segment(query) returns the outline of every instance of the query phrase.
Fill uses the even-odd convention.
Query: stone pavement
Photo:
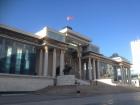
[[[38,100],[31,100],[27,102],[28,101],[26,101],[15,103],[0,104],[1,105],[140,105],[139,102],[140,104],[140,92],[136,92],[138,93],[128,93],[118,94],[102,95],[94,96],[86,97],[82,97],[72,98],[74,97],[68,98],[63,98],[65,97],[61,98],[52,100],[45,100],[47,99],[42,100],[39,98],[44,97],[46,96],[42,96],[38,97]],[[26,97],[23,97],[23,101],[24,99]],[[30,98],[32,98],[31,95]]]
[[[135,96],[132,94],[136,94],[137,97],[134,98],[139,98],[140,93],[136,93],[136,92],[140,92],[140,88],[128,87],[120,87],[122,86],[115,87],[109,86],[105,84],[99,84],[95,86],[82,86],[78,87],[74,86],[64,86],[50,87],[40,90],[39,91],[28,94],[10,94],[1,94],[0,97],[0,105],[12,105],[10,104],[17,105],[66,105],[67,102],[67,105],[82,105],[82,104],[82,100],[81,99],[85,100],[83,103],[86,102],[83,105],[110,105],[108,104],[97,104],[100,103],[98,96],[99,98],[100,96],[102,100],[109,96],[110,98],[115,96],[115,97],[120,95],[118,94],[125,94],[123,93],[130,94],[134,97]],[[125,105],[123,104],[119,104],[115,101],[116,102],[112,105]],[[93,104],[92,99],[89,97],[92,97],[96,103]],[[87,100],[89,100],[90,98],[91,103],[88,103]],[[77,93],[77,90],[80,90],[80,93]],[[136,105],[134,104],[126,104],[129,105]],[[98,101],[97,103],[96,101],[96,96]],[[63,100],[65,100],[64,104],[62,104],[63,102]],[[74,104],[76,103],[74,102],[78,102],[78,104]],[[74,103],[71,103],[72,100]],[[128,101],[130,100],[127,101],[130,103],[132,103]],[[133,100],[136,101],[138,100]],[[139,102],[139,100],[137,101]]]

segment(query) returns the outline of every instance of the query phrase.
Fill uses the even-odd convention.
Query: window
[[[25,65],[25,69],[28,70],[29,68],[29,52],[30,51],[26,50],[25,55],[25,63],[26,61]]]
[[[22,54],[22,49],[17,48],[19,49],[17,49],[16,62],[16,71],[14,72],[19,73],[20,73],[21,62]]]
[[[12,53],[12,47],[8,47],[7,53],[7,57],[11,57]]]
[[[5,38],[1,38],[0,36],[0,73],[5,73],[20,74],[24,74],[31,75],[35,74],[35,70],[36,56],[36,47],[34,46],[29,45],[14,41],[14,40],[7,39]]]
[[[10,70],[11,59],[12,51],[12,47],[8,47],[7,51],[6,60],[6,72],[9,72]]]
[[[86,63],[84,63],[84,68],[85,72],[87,68],[86,66]]]

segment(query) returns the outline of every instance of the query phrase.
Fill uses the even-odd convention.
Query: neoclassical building
[[[59,77],[63,77],[59,81],[59,83],[62,79],[66,80],[70,80],[69,75],[73,75],[75,79],[83,80],[87,80],[94,81],[99,79],[108,78],[112,79],[112,81],[116,82],[120,82],[124,84],[131,84],[130,62],[120,56],[116,54],[111,57],[107,57],[101,54],[98,46],[92,44],[91,40],[83,35],[74,31],[71,27],[67,26],[63,28],[63,29],[59,31],[46,27],[45,27],[40,31],[34,34],[26,32],[4,25],[0,25],[0,85],[0,91],[30,91],[37,90],[45,87],[49,85],[57,85],[56,81]],[[67,73],[63,72],[67,69]]]

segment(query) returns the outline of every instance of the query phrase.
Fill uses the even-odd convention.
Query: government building
[[[44,88],[48,86],[63,85],[74,85],[78,81],[81,85],[89,82],[96,81],[103,79],[110,79],[114,83],[126,84],[131,85],[131,74],[130,69],[131,63],[122,57],[117,54],[113,54],[111,57],[107,57],[100,53],[99,47],[93,44],[91,40],[80,33],[74,31],[71,27],[67,26],[63,28],[63,29],[59,31],[46,27],[36,33],[31,33],[25,32],[15,28],[4,25],[0,25],[0,85],[0,92],[9,91],[33,91],[38,90]]]

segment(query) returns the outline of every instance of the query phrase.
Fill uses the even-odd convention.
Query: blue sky
[[[48,26],[57,30],[59,30],[63,27],[67,25],[69,25],[76,31],[86,35],[92,39],[93,41],[92,43],[97,45],[100,47],[101,53],[107,56],[111,56],[112,53],[116,52],[130,60],[131,60],[131,52],[130,41],[134,40],[140,37],[140,1],[138,0],[0,0],[0,23],[12,26],[28,32],[32,32],[34,33],[38,31],[45,26]],[[66,20],[67,15],[68,16],[74,16],[74,20],[73,20],[68,23]]]

